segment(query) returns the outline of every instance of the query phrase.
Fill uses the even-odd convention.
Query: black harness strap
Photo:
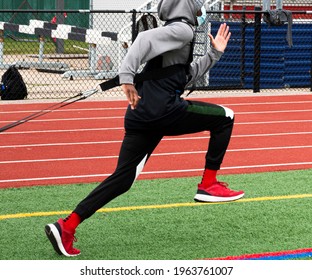
[[[136,74],[134,78],[134,82],[136,83],[144,81],[153,80],[159,80],[164,78],[169,77],[174,74],[179,70],[186,67],[186,65],[182,64],[173,64],[175,65],[168,66],[160,69],[156,69],[151,71],[147,71],[140,73]]]
[[[119,77],[118,75],[116,76],[115,77],[111,79],[101,83],[100,86],[102,91],[105,91],[120,85],[119,81]]]
[[[137,83],[150,80],[159,80],[168,77],[172,75],[182,68],[187,66],[183,64],[175,64],[164,68],[152,70],[153,71],[147,71],[136,74],[134,78],[134,83]],[[119,75],[118,75],[113,78],[104,82],[103,81],[100,85],[102,92],[120,85],[119,79]]]

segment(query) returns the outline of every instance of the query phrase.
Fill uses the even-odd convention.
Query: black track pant
[[[210,139],[206,156],[206,160],[205,167],[213,170],[219,170],[224,156],[230,140],[234,121],[233,111],[227,108],[213,104],[196,101],[189,101],[189,105],[184,115],[178,120],[162,127],[161,131],[149,130],[127,130],[123,140],[116,169],[113,174],[106,179],[99,185],[83,200],[78,205],[74,211],[80,216],[82,220],[87,219],[99,209],[113,199],[129,190],[155,148],[161,140],[163,136],[170,136],[179,135],[204,131],[210,131]]]

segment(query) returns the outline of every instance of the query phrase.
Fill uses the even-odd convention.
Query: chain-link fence
[[[29,99],[36,99],[65,98],[94,87],[105,79],[109,79],[117,75],[120,64],[137,33],[138,21],[142,16],[144,12],[132,11],[46,11],[18,10],[10,11],[0,10],[0,76],[13,64],[18,68],[27,86]],[[205,25],[197,29],[196,34],[194,54],[196,60],[210,50],[210,42],[207,33],[215,34],[221,22],[226,22],[230,27],[232,34],[227,50],[218,63],[196,85],[198,90],[250,91],[251,92],[291,90],[301,91],[311,88],[312,42],[312,15],[308,10],[310,6],[302,6],[300,10],[294,8],[292,29],[293,47],[289,47],[286,40],[288,27],[287,23],[280,26],[270,26],[263,21],[263,14],[261,10],[251,10],[243,6],[238,10],[230,10],[230,6],[223,5],[224,11],[208,11],[208,20]],[[108,97],[123,96],[119,87],[104,93]],[[157,19],[158,25],[163,24]]]

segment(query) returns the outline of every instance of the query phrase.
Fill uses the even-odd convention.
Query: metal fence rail
[[[19,70],[27,86],[29,99],[66,98],[80,91],[84,91],[94,87],[104,79],[109,79],[117,74],[121,62],[135,38],[137,23],[144,11],[104,11],[74,10],[60,11],[9,10],[0,10],[0,75],[2,75],[10,65],[15,65]],[[193,58],[197,59],[210,50],[210,42],[207,33],[215,34],[221,22],[226,22],[230,27],[232,34],[227,50],[217,65],[197,83],[197,90],[215,90],[260,92],[264,89],[271,92],[290,89],[300,91],[304,88],[311,89],[312,49],[312,13],[303,7],[301,11],[297,9],[293,13],[294,21],[292,25],[294,45],[291,49],[286,42],[287,24],[280,26],[268,26],[263,20],[263,13],[261,9],[255,10],[234,10],[212,11],[208,12],[209,20],[205,25],[196,30],[196,41]],[[104,94],[109,97],[123,96],[118,86]],[[50,22],[56,14],[59,21],[55,23]],[[162,24],[158,19],[158,25]]]

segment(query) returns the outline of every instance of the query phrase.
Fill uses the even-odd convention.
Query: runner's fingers
[[[226,38],[229,32],[229,27],[227,26],[224,28],[223,37]]]
[[[139,97],[138,94],[136,90],[129,90],[127,93],[127,98],[129,102],[130,106],[131,104],[131,109],[135,109],[137,106],[140,99],[140,95]]]
[[[217,35],[222,36],[223,36],[226,25],[224,22],[223,24],[221,24],[217,33]]]
[[[228,32],[227,36],[226,37],[226,42],[228,42],[231,36],[231,32]]]

